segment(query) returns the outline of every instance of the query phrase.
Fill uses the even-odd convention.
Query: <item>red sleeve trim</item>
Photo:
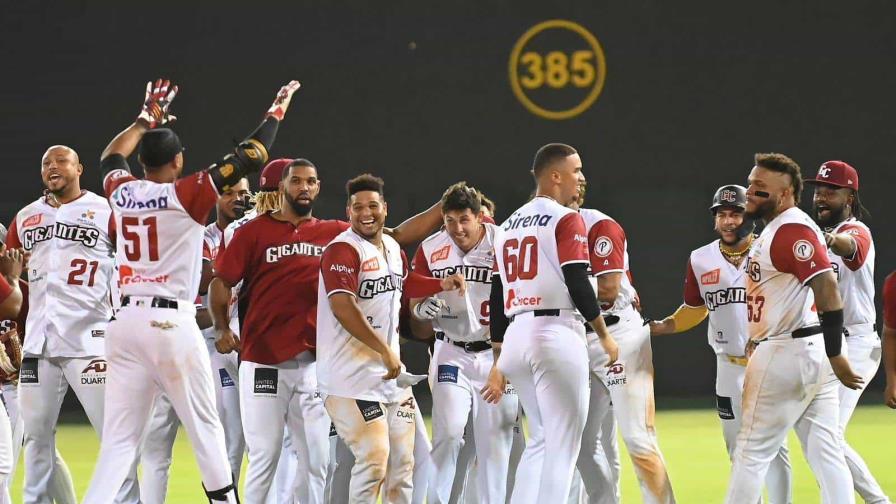
[[[584,221],[581,215],[576,212],[571,212],[561,218],[556,227],[555,232],[559,262],[561,267],[570,263],[589,262],[587,233],[586,233]]]
[[[359,285],[360,263],[360,254],[350,243],[338,242],[328,246],[323,253],[321,259],[321,277],[328,297],[336,292],[346,292],[356,297]]]
[[[245,242],[249,240],[247,233],[234,234],[234,236],[229,246],[224,250],[219,250],[217,256],[214,261],[214,274],[226,282],[231,285],[235,285],[241,281],[244,277],[246,272],[247,258],[247,250],[250,246]]]
[[[112,194],[120,185],[130,181],[137,180],[127,169],[115,169],[106,174],[103,181],[104,194],[108,199]]]
[[[698,307],[705,306],[705,302],[700,291],[697,278],[693,270],[691,261],[689,259],[687,266],[686,278],[685,278],[683,298],[685,304],[691,307]]]
[[[864,264],[870,250],[872,242],[871,236],[866,228],[853,224],[847,224],[842,226],[839,232],[847,234],[852,237],[856,248],[855,252],[850,258],[844,257],[843,262],[850,270],[855,271],[861,268]]]
[[[884,320],[885,326],[892,329],[896,329],[896,272],[892,272],[885,280],[882,293]]]
[[[595,275],[599,275],[611,272],[621,272],[625,271],[624,256],[626,241],[626,237],[623,229],[617,222],[610,219],[606,219],[596,223],[588,232],[589,256],[592,271]]]
[[[202,171],[179,179],[175,183],[175,191],[181,204],[187,212],[194,220],[200,224],[205,225],[207,221],[210,212],[217,202],[218,193],[207,172]]]
[[[792,223],[782,224],[775,233],[770,248],[771,260],[774,267],[780,272],[793,274],[802,284],[806,284],[811,278],[824,271],[832,269],[830,261],[825,247],[820,243],[814,230],[804,224]]]
[[[12,220],[7,232],[6,246],[11,249],[17,249],[22,248],[22,244],[21,244],[18,231],[17,216]]]
[[[432,276],[428,261],[425,254],[424,249],[422,243],[418,248],[414,256],[413,261],[413,269],[414,271],[426,276]]]
[[[13,293],[14,289],[1,274],[0,277],[0,302],[4,301]]]
[[[404,284],[403,293],[410,298],[420,298],[430,296],[442,292],[441,283],[441,279],[425,276],[412,270],[409,274]]]

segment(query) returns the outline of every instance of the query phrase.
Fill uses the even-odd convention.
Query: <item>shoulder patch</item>
[[[806,240],[799,240],[794,243],[793,248],[793,253],[796,259],[800,261],[804,262],[812,258],[815,252],[814,246],[810,242]]]
[[[614,247],[612,242],[609,238],[605,236],[601,236],[595,241],[594,248],[594,253],[599,257],[605,257],[609,256],[612,252]]]

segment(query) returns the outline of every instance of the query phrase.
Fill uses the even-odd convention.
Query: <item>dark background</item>
[[[392,225],[433,203],[450,182],[469,180],[497,202],[500,220],[525,201],[533,185],[528,171],[535,149],[550,141],[564,141],[580,149],[589,183],[587,205],[604,210],[624,224],[630,241],[631,265],[646,313],[659,319],[679,306],[687,252],[715,238],[707,208],[714,189],[726,183],[745,183],[754,152],[780,151],[795,158],[809,177],[825,159],[845,159],[860,171],[862,200],[872,213],[877,249],[877,285],[896,265],[896,240],[887,203],[894,180],[896,56],[896,2],[718,2],[713,1],[539,2],[529,0],[482,2],[120,2],[7,2],[0,23],[4,75],[0,93],[0,138],[5,186],[0,212],[4,223],[41,192],[40,159],[47,146],[61,142],[78,150],[85,166],[83,186],[99,191],[98,157],[107,141],[136,117],[146,81],[162,75],[179,83],[182,90],[171,110],[180,118],[176,127],[187,147],[187,170],[204,169],[256,126],[280,85],[294,78],[302,82],[273,151],[274,156],[308,157],[318,165],[324,186],[315,214],[335,219],[344,216],[343,181],[366,170],[386,178]],[[534,24],[555,17],[579,22],[597,36],[606,54],[607,79],[598,101],[582,115],[566,121],[543,120],[526,110],[511,93],[507,62],[515,41]],[[703,325],[685,335],[655,339],[656,391],[660,399],[713,393],[714,363]],[[414,351],[411,368],[425,369],[420,352]]]

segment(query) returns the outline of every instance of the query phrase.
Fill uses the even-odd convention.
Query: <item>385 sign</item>
[[[597,100],[603,87],[606,75],[606,64],[603,50],[594,35],[577,23],[564,20],[550,20],[535,25],[522,35],[512,50],[509,63],[509,74],[511,87],[515,96],[530,112],[543,118],[556,120],[573,118],[586,110]]]

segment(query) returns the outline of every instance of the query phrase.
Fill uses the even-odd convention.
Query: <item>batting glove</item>
[[[292,97],[295,91],[299,89],[301,85],[298,81],[293,80],[286,85],[282,86],[273,103],[267,112],[265,117],[275,117],[278,121],[282,121],[289,106]]]
[[[424,300],[415,306],[413,313],[415,318],[422,321],[433,320],[440,312],[444,302],[440,299],[432,297],[429,297]]]
[[[178,85],[171,86],[171,82],[167,80],[157,79],[154,84],[151,81],[147,83],[145,99],[141,110],[138,116],[138,120],[145,122],[150,129],[175,121],[176,117],[168,113],[168,109],[178,91]]]

